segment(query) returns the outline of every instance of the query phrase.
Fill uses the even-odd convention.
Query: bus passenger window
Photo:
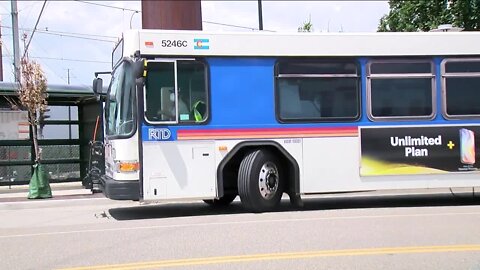
[[[445,105],[444,112],[447,118],[480,117],[480,64],[480,59],[447,59],[442,62],[442,84],[444,96],[443,95]]]
[[[359,73],[355,60],[334,61],[318,60],[304,60],[282,59],[277,63],[276,70],[276,96],[277,100],[276,105],[277,116],[281,122],[308,122],[331,121],[353,121],[358,120],[360,114]]]
[[[412,60],[408,61],[394,60],[390,61],[372,61],[368,66],[368,79],[369,113],[369,117],[374,120],[380,120],[384,118],[401,118],[405,119],[418,118],[434,118],[434,76],[433,67],[430,61],[426,60]]]

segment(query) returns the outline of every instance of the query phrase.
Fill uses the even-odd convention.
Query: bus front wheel
[[[239,167],[238,180],[238,192],[242,203],[246,208],[256,212],[270,211],[279,205],[283,191],[283,174],[280,165],[279,159],[266,149],[258,149],[247,154],[243,159]]]

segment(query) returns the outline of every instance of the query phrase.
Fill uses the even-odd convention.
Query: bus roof
[[[290,56],[395,56],[443,56],[480,55],[480,32],[397,32],[357,33],[294,33],[260,32],[212,32],[177,30],[130,30],[124,34],[123,56],[133,55],[137,50],[142,55],[161,56],[259,56],[263,57]]]

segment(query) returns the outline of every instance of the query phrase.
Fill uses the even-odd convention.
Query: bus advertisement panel
[[[421,126],[415,127],[360,128],[361,140],[361,167],[360,172],[361,176],[386,175],[425,174],[432,174],[452,172],[463,172],[478,171],[480,167],[480,160],[477,156],[480,151],[480,126]]]

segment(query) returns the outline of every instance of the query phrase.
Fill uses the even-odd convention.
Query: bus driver
[[[168,102],[161,102],[162,107],[158,110],[157,115],[163,120],[167,120],[172,121],[176,120],[175,94],[172,87],[169,90],[169,97]],[[180,116],[185,115],[189,115],[189,111],[188,107],[185,102],[181,99],[180,94],[178,100],[179,100],[178,109]],[[179,91],[180,93],[180,88]]]

